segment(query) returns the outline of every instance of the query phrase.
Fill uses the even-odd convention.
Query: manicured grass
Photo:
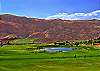
[[[59,53],[31,53],[27,54],[27,55],[22,53],[20,54],[16,52],[12,53],[8,53],[6,54],[0,55],[0,71],[24,71],[22,70],[27,71],[74,71],[72,70],[77,71],[100,71],[100,57],[97,57],[95,55],[95,54],[100,54],[100,52],[98,51],[85,51],[87,52],[83,51],[85,52],[77,51],[70,51],[72,52],[61,53],[63,52]],[[95,56],[95,57],[86,57],[87,58],[81,57],[77,57],[75,58],[73,57],[76,53],[77,56],[81,56],[85,54],[90,55],[92,54],[94,56]],[[62,57],[67,57],[69,58],[64,58]],[[68,57],[69,56],[73,56],[72,57]]]
[[[72,58],[58,59],[23,59],[25,58],[21,59],[13,59],[9,60],[11,59],[7,60],[0,60],[0,71],[24,71],[22,70],[27,71],[74,71],[72,70],[77,71],[100,71],[100,57],[95,57],[95,58],[93,57],[91,58]]]
[[[2,47],[0,47],[0,71],[100,71],[100,51],[99,49],[95,49],[94,46],[81,46],[81,45],[75,48],[78,48],[78,50],[74,50],[66,52],[58,52],[54,53],[42,52],[34,52],[34,50],[27,50],[27,48],[32,48],[48,46],[47,44],[29,44],[32,43],[34,39],[20,39],[10,42],[15,45],[5,45]],[[77,55],[76,56],[76,57],[73,56]]]

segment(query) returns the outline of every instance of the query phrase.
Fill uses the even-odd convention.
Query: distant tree
[[[1,48],[3,46],[3,42],[1,40],[0,42]]]
[[[91,20],[96,21],[98,19],[93,19]]]
[[[96,38],[98,39],[94,39],[96,40],[100,40],[100,37]]]
[[[67,41],[64,43],[67,45],[71,44]]]
[[[86,55],[84,55],[84,58],[86,58]]]
[[[88,43],[89,44],[93,44],[93,40],[89,40]]]
[[[79,42],[76,42],[75,45],[78,46],[79,46]]]
[[[56,45],[65,45],[67,43],[63,42],[57,42],[59,41],[53,43]]]
[[[76,58],[76,55],[74,55],[74,58]]]
[[[1,18],[0,16],[0,20],[3,20]]]

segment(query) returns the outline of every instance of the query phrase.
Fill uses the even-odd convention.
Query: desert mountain
[[[58,19],[46,20],[44,19],[30,18],[17,16],[8,14],[3,14],[5,15],[0,15],[0,36],[8,35],[9,34],[13,34],[17,36],[18,37],[26,38],[24,37],[37,38],[42,39],[41,42],[48,42],[61,41],[65,41],[70,40],[68,41],[79,40],[86,40],[95,39],[99,37],[100,37],[100,20],[64,20]]]

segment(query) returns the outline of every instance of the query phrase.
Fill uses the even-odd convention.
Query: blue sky
[[[90,13],[95,11],[100,10],[100,0],[0,0],[1,7],[0,11],[1,15],[3,13],[9,13],[18,15],[29,16],[39,18],[46,18],[57,15],[58,14],[59,16],[59,12],[61,14],[65,13],[69,15],[71,14],[80,13],[86,13],[84,14]]]

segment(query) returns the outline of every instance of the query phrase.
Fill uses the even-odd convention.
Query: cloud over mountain
[[[75,13],[71,14],[65,13],[59,13],[55,15],[49,16],[45,19],[57,19],[57,18],[65,20],[87,20],[96,19],[100,20],[100,10],[98,10],[88,13]]]

